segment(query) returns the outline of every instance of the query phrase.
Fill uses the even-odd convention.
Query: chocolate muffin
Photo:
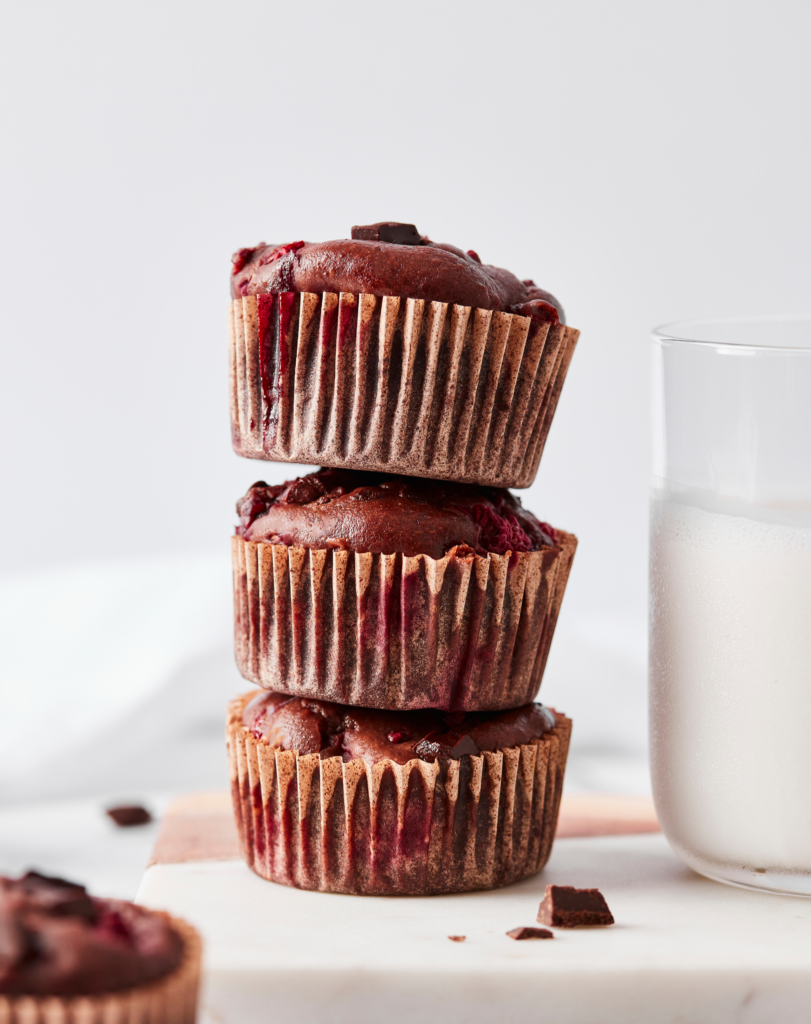
[[[571,727],[567,717],[537,704],[499,713],[447,714],[433,710],[402,712],[372,710],[254,690],[229,705],[228,742],[234,806],[243,854],[249,866],[263,878],[300,888],[356,894],[419,895],[487,889],[508,884],[539,871],[549,858],[556,825]]]
[[[504,487],[525,487],[532,484],[579,332],[565,325],[561,303],[530,280],[520,280],[507,270],[481,263],[476,252],[430,241],[410,225],[389,222],[351,229],[353,238],[319,243],[297,242],[241,249],[232,260],[230,346],[232,436],[236,452],[247,457],[371,470]]]
[[[123,1024],[133,1024],[146,1020],[160,1024],[190,1024],[195,1019],[200,962],[200,942],[196,932],[183,922],[125,901],[90,897],[82,885],[30,871],[19,879],[0,877],[0,1019],[11,1024],[57,1021],[96,1024],[115,1019]]]
[[[237,505],[240,521],[233,542],[236,658],[242,676],[270,690],[383,709],[499,710],[528,704],[538,692],[576,545],[576,537],[536,520],[507,490],[342,469],[326,469],[278,486],[255,483]]]

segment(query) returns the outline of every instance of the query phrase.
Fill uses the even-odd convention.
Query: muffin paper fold
[[[455,548],[438,561],[428,556],[376,555],[337,549],[313,549],[232,539],[236,661],[243,677],[267,689],[346,704],[385,709],[435,708],[448,711],[502,710],[531,703],[539,689],[577,542],[573,535],[557,530],[558,544],[536,552],[459,556]]]
[[[571,729],[570,719],[556,713],[557,727],[531,744],[431,763],[417,759],[402,765],[387,759],[371,765],[359,757],[348,761],[281,750],[255,738],[241,723],[242,710],[254,692],[230,703],[227,732],[233,803],[243,856],[254,872],[269,880],[300,888],[348,894],[421,895],[489,889],[509,884],[539,871],[548,860],[555,833]]]
[[[505,487],[527,487],[533,482],[579,332],[563,325],[535,324],[528,317],[458,305],[391,296],[344,293],[283,293],[243,297],[230,304],[230,367],[232,440],[238,454],[251,458],[388,472]]]
[[[180,964],[163,978],[128,989],[89,996],[0,995],[0,1024],[194,1024],[196,1019],[200,975],[201,941],[197,932],[185,922],[157,911],[182,938],[184,951]]]

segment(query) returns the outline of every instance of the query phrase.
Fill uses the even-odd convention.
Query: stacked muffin
[[[456,248],[421,237],[412,224],[383,223],[352,229],[352,239],[242,249],[233,260],[230,350],[232,435],[236,452],[247,457],[323,465],[322,470],[278,486],[255,483],[237,505],[240,522],[233,540],[236,661],[243,676],[261,687],[230,704],[228,742],[235,813],[245,860],[260,876],[296,887],[346,893],[423,894],[493,888],[539,871],[548,859],[555,830],[571,725],[565,716],[532,702],[540,685],[576,545],[575,537],[536,519],[505,487],[527,487],[534,478],[579,332],[564,325],[561,306],[545,291]]]

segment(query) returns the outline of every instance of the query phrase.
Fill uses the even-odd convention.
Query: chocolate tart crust
[[[267,689],[358,706],[404,710],[431,707],[448,711],[502,710],[529,704],[538,693],[577,543],[573,535],[557,530],[558,545],[535,552],[457,556],[454,548],[439,561],[428,556],[378,555],[333,549],[309,549],[232,539],[236,662],[243,677]]]
[[[229,309],[231,422],[234,451],[249,458],[389,472],[502,487],[527,487],[533,482],[579,332],[560,324],[534,324],[527,316],[417,299],[349,293],[289,293],[242,297],[232,302]]]
[[[183,941],[183,956],[177,967],[167,975],[152,982],[127,989],[89,996],[54,996],[0,995],[0,1021],[4,1024],[120,1024],[191,1024],[196,1021],[202,944],[198,932],[184,921],[159,911],[154,911],[166,920]]]
[[[423,895],[490,889],[506,885],[540,871],[550,856],[558,815],[571,729],[571,720],[556,712],[557,726],[534,743],[454,760],[441,759],[433,763],[415,759],[402,766],[388,759],[369,765],[361,757],[347,761],[281,750],[257,739],[241,724],[242,711],[254,692],[230,702],[227,735],[233,804],[243,857],[254,872],[269,880],[304,889],[363,895]]]

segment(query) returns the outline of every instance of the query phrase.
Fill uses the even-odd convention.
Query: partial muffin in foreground
[[[0,878],[0,1019],[6,1024],[141,1024],[192,1024],[196,1017],[201,947],[197,933],[183,921],[124,901],[90,897],[81,885],[31,872],[18,879]]]
[[[227,729],[233,802],[243,855],[250,868],[266,879],[299,888],[352,894],[421,895],[489,889],[509,884],[539,871],[547,862],[555,833],[571,729],[570,719],[539,704],[494,714],[444,714],[436,711],[386,712],[255,691],[230,703]]]
[[[396,709],[435,708],[452,711],[499,710],[532,702],[540,685],[577,542],[574,536],[540,522],[506,490],[329,468],[273,488],[259,481],[237,505],[241,521],[233,541],[236,661],[242,676],[268,689],[361,706]]]
[[[475,253],[422,238],[413,226],[388,223],[353,229],[352,238],[321,243],[298,242],[242,249],[234,256],[231,280],[230,343],[232,440],[237,453],[246,457],[382,471],[506,487],[527,487],[534,479],[579,332],[565,325],[560,302],[529,280],[520,280],[507,270],[483,264]]]

